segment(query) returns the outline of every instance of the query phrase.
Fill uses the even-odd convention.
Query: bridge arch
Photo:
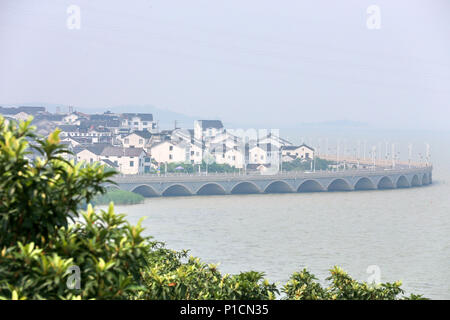
[[[226,194],[226,192],[224,188],[218,184],[216,183],[206,183],[200,187],[196,193],[198,195],[222,195]]]
[[[422,185],[426,185],[429,184],[429,177],[427,173],[424,173],[422,179]]]
[[[180,184],[175,184],[166,188],[162,193],[163,196],[187,196],[192,195],[191,191],[185,186]]]
[[[400,175],[402,176],[399,176],[396,183],[396,187],[399,188],[406,188],[410,187],[410,185],[407,179],[404,175]]]
[[[131,190],[131,192],[142,195],[142,196],[147,197],[154,197],[159,196],[158,192],[153,188],[147,185],[140,185]]]
[[[366,177],[362,177],[355,183],[354,188],[356,190],[372,190],[376,189],[376,185],[373,182],[373,181]]]
[[[335,179],[328,185],[327,190],[330,191],[348,191],[352,190],[352,187],[350,183],[346,180],[342,178],[338,178],[336,179]]]
[[[383,176],[379,181],[377,185],[378,189],[391,189],[395,188],[395,186],[391,179],[387,176]]]
[[[419,179],[418,175],[414,175],[411,181],[411,186],[419,186],[421,185],[421,181]]]
[[[252,182],[244,181],[245,182],[240,182],[234,185],[232,189],[231,190],[231,194],[249,194],[260,193],[260,189],[253,183]]]
[[[298,188],[297,187],[297,192],[318,192],[325,191],[323,187],[318,181],[314,180],[307,180],[303,182],[302,182]]]
[[[265,188],[264,193],[288,193],[293,192],[293,191],[290,185],[287,183],[283,181],[273,181]]]

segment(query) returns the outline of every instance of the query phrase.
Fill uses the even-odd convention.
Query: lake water
[[[450,299],[450,168],[447,148],[438,155],[433,174],[434,184],[419,188],[371,191],[320,193],[211,196],[160,198],[147,198],[144,204],[128,206],[118,206],[116,211],[128,214],[130,221],[135,222],[143,216],[147,217],[143,224],[146,228],[146,232],[174,249],[190,249],[192,254],[209,263],[220,263],[221,272],[232,273],[251,270],[264,271],[268,279],[281,284],[286,282],[292,273],[306,267],[322,281],[329,275],[327,270],[336,264],[342,267],[357,280],[367,281],[370,275],[367,271],[368,266],[375,265],[381,269],[381,282],[401,280],[408,293],[414,292],[435,299]],[[448,143],[442,143],[442,147],[448,147]]]

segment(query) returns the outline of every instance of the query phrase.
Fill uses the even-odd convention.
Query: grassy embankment
[[[132,192],[121,190],[114,190],[109,189],[107,193],[98,196],[92,201],[96,205],[108,205],[111,201],[117,205],[121,205],[138,204],[143,202],[145,198],[138,194]]]

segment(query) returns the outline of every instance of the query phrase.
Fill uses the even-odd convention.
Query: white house
[[[145,131],[135,131],[127,135],[123,136],[120,140],[121,141],[123,146],[127,148],[142,148],[146,150],[147,147],[149,142],[152,135],[149,131],[143,130]]]
[[[281,148],[282,154],[282,156],[292,156],[299,159],[306,160],[310,160],[314,159],[314,154],[315,150],[311,147],[310,147],[305,144],[303,144],[299,146],[285,146]]]
[[[232,167],[239,168],[244,168],[244,162],[245,156],[244,151],[237,147],[229,148],[224,144],[217,144],[215,145],[211,145],[208,151],[214,158],[214,161],[218,164],[226,164]]]
[[[100,161],[101,156],[102,152],[108,145],[104,144],[91,144],[93,145],[82,146],[78,146],[74,148],[74,152],[76,156],[76,162],[85,162],[91,164]]]
[[[80,125],[80,118],[76,113],[73,113],[63,116],[63,121],[65,124],[76,125]]]
[[[197,143],[189,143],[189,149],[187,161],[188,161],[192,164],[201,164],[203,160],[203,149],[201,144]]]
[[[225,130],[221,121],[219,120],[195,120],[194,123],[194,135],[195,139],[202,141],[209,139],[211,139],[220,134],[224,132]]]
[[[135,174],[142,173],[150,171],[151,164],[150,157],[148,157],[146,152],[141,148],[133,148],[115,147],[109,146],[104,149],[101,154],[100,157],[101,160],[108,160],[112,162],[118,168],[121,173],[126,174]]]
[[[121,122],[120,127],[125,129],[129,129],[131,131],[141,131],[146,130],[154,133],[157,129],[156,122],[154,122],[152,114],[142,113],[123,113],[121,116]]]
[[[92,164],[96,162],[103,162],[117,168],[120,173],[127,174],[133,174],[149,172],[151,165],[150,158],[142,148],[133,148],[115,147],[103,144],[95,144],[93,145],[75,147],[76,159],[77,162],[84,162]]]
[[[176,143],[169,141],[164,141],[155,144],[150,147],[150,152],[152,159],[159,163],[160,163],[186,162],[187,156],[190,152],[190,146],[185,143]]]
[[[248,156],[248,164],[271,164],[276,165],[280,162],[281,156],[280,150],[274,145],[269,143],[267,144],[260,144],[254,145],[249,147]]]
[[[255,146],[249,149],[249,157],[248,162],[251,164],[264,164],[268,163],[268,156],[266,150],[259,146]]]
[[[220,133],[204,142],[207,148],[211,146],[212,145],[224,145],[228,148],[239,148],[244,149],[244,146],[243,139],[226,131]]]

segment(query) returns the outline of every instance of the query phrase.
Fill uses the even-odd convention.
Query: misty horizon
[[[116,1],[98,1],[94,3],[82,0],[53,2],[5,1],[0,6],[0,42],[3,46],[0,55],[0,105],[6,105],[39,102],[56,105],[72,105],[78,110],[88,111],[117,106],[154,106],[159,109],[202,119],[219,119],[237,126],[294,127],[307,123],[324,123],[340,121],[363,123],[376,128],[427,130],[447,130],[450,90],[450,46],[447,40],[450,29],[450,3],[436,0],[425,5],[419,1],[377,1],[381,11],[381,29],[369,30],[366,25],[367,9],[372,3],[368,1],[348,1],[340,4],[321,1],[311,3],[259,1],[216,3],[205,1],[166,3],[159,1],[137,1],[132,4]],[[67,9],[72,3],[80,7],[80,30],[67,28]]]

